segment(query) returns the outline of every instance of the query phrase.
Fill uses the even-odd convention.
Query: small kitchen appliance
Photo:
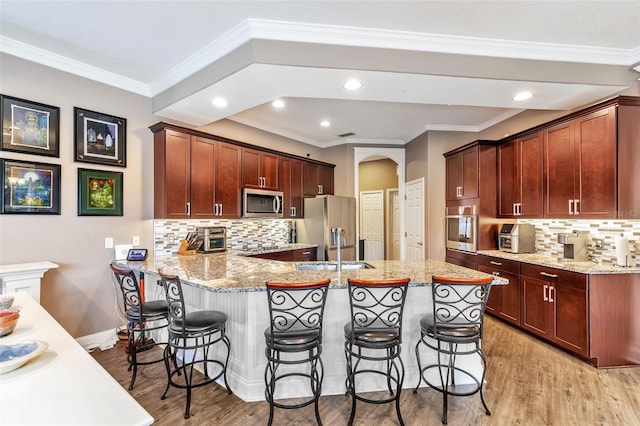
[[[570,233],[558,233],[558,243],[563,244],[563,256],[564,260],[583,261],[588,261],[588,256],[587,249],[588,231],[574,231]]]
[[[478,217],[475,204],[470,206],[447,207],[445,212],[446,230],[446,248],[451,249],[470,252],[476,252],[478,243]]]
[[[250,188],[243,188],[243,218],[283,218],[283,191],[274,191]]]
[[[203,241],[198,250],[199,253],[204,253],[221,252],[226,250],[226,228],[221,226],[216,226],[212,227],[200,227],[196,228],[197,238]]]
[[[500,251],[515,253],[531,253],[535,252],[535,227],[531,224],[507,223],[500,225],[498,236],[498,247]]]

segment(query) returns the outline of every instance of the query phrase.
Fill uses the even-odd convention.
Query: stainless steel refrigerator
[[[314,198],[305,198],[304,203],[304,219],[297,221],[298,242],[318,245],[317,257],[319,261],[335,261],[337,256],[337,246],[332,244],[331,229],[340,226],[344,231],[341,248],[341,261],[356,261],[356,207],[355,198],[329,195],[325,195]]]

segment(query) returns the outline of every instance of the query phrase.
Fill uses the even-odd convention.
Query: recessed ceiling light
[[[359,80],[355,79],[349,79],[343,86],[344,88],[348,90],[356,90],[360,88],[361,88],[362,84]]]
[[[278,99],[272,102],[272,106],[276,108],[283,108],[285,105],[284,101],[280,99]]]
[[[330,122],[326,120],[324,120],[320,122],[320,126],[324,127],[328,127],[330,126]]]
[[[532,93],[527,91],[523,91],[515,95],[513,98],[514,101],[522,101],[530,99],[533,95]]]
[[[212,104],[217,107],[223,108],[228,106],[228,103],[226,99],[221,97],[216,97],[212,100]]]

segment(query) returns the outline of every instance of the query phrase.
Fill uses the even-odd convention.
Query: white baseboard
[[[115,329],[111,329],[85,336],[80,337],[75,340],[86,350],[90,351],[96,348],[100,348],[102,350],[110,349],[116,344],[118,340]]]

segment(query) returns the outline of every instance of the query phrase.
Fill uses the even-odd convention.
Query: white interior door
[[[377,191],[364,191],[360,192],[360,238],[365,239],[365,260],[384,260],[384,221],[383,198],[383,190]]]
[[[386,227],[386,260],[400,260],[400,235],[399,194],[398,189],[387,189],[387,198],[386,196],[387,204]]]
[[[405,240],[406,244],[406,260],[425,260],[424,241],[424,213],[425,209],[424,202],[424,179],[421,178],[405,183],[406,207],[406,215],[405,230],[406,236]]]

